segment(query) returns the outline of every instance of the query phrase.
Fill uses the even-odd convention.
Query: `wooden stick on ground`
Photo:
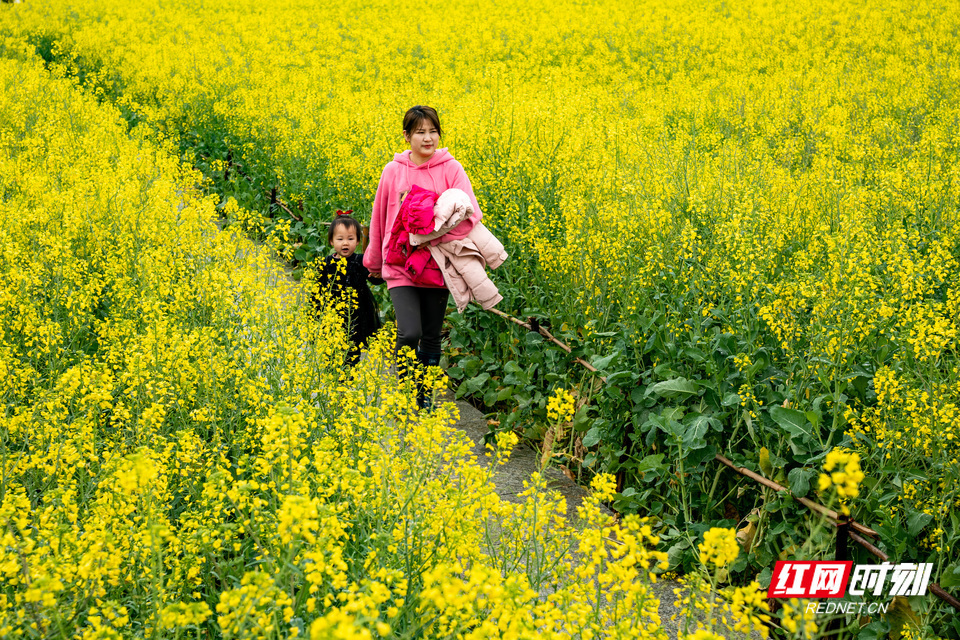
[[[849,535],[851,539],[859,544],[873,555],[882,561],[889,561],[889,556],[871,543],[851,531]],[[958,610],[960,610],[960,600],[943,590],[938,583],[931,583],[928,588],[932,593]]]
[[[544,327],[541,326],[536,329],[541,335],[563,349],[569,354],[572,353],[572,348],[557,339]],[[490,311],[520,326],[525,328],[529,331],[533,331],[531,325],[520,320],[495,308],[491,308]],[[577,357],[573,360],[580,364],[595,374],[599,374],[597,369],[581,358]],[[603,376],[599,376],[601,380],[605,383],[607,379]]]

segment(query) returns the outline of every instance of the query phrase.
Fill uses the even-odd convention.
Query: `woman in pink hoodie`
[[[438,114],[434,108],[419,105],[408,109],[403,120],[403,135],[411,149],[395,155],[383,170],[375,197],[370,226],[370,244],[364,255],[363,263],[374,277],[381,276],[386,282],[395,308],[397,323],[397,351],[406,345],[416,351],[419,361],[426,366],[438,366],[441,355],[440,335],[449,295],[447,287],[416,286],[400,266],[384,263],[384,256],[391,242],[391,234],[404,194],[415,185],[439,194],[456,187],[469,195],[474,214],[436,242],[461,239],[467,236],[482,216],[469,180],[461,164],[452,157],[446,148],[437,149],[442,133]]]

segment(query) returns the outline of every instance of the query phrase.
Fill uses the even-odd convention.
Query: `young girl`
[[[348,364],[353,365],[359,361],[360,350],[381,326],[378,308],[367,283],[368,279],[375,284],[382,284],[383,280],[378,276],[374,278],[363,264],[363,254],[355,252],[363,236],[360,224],[346,212],[339,212],[328,229],[328,242],[334,251],[318,265],[319,295],[314,298],[314,306],[319,310],[323,304],[322,296],[327,293],[333,301],[342,301],[344,320],[353,346],[348,354]]]
[[[423,366],[438,366],[441,355],[441,329],[446,310],[449,293],[445,285],[435,286],[416,285],[400,267],[385,262],[384,257],[392,243],[391,232],[400,209],[402,196],[415,185],[438,194],[453,188],[460,189],[468,195],[474,214],[441,238],[445,241],[465,238],[482,216],[469,180],[462,166],[450,154],[446,148],[437,149],[442,133],[437,111],[427,106],[414,106],[407,111],[403,119],[403,135],[410,148],[402,153],[397,153],[383,170],[375,197],[370,228],[370,243],[363,262],[373,276],[381,276],[386,281],[395,310],[397,329],[397,351],[405,346],[415,350]]]

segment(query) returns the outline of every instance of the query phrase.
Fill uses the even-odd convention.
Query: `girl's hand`
[[[379,271],[370,271],[368,277],[371,278],[375,278],[380,279],[381,277],[381,272]]]

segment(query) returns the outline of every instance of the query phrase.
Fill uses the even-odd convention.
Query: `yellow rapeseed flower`
[[[701,564],[711,563],[719,568],[725,567],[736,559],[740,549],[736,537],[736,531],[732,529],[714,527],[704,533],[704,540],[699,546]]]

